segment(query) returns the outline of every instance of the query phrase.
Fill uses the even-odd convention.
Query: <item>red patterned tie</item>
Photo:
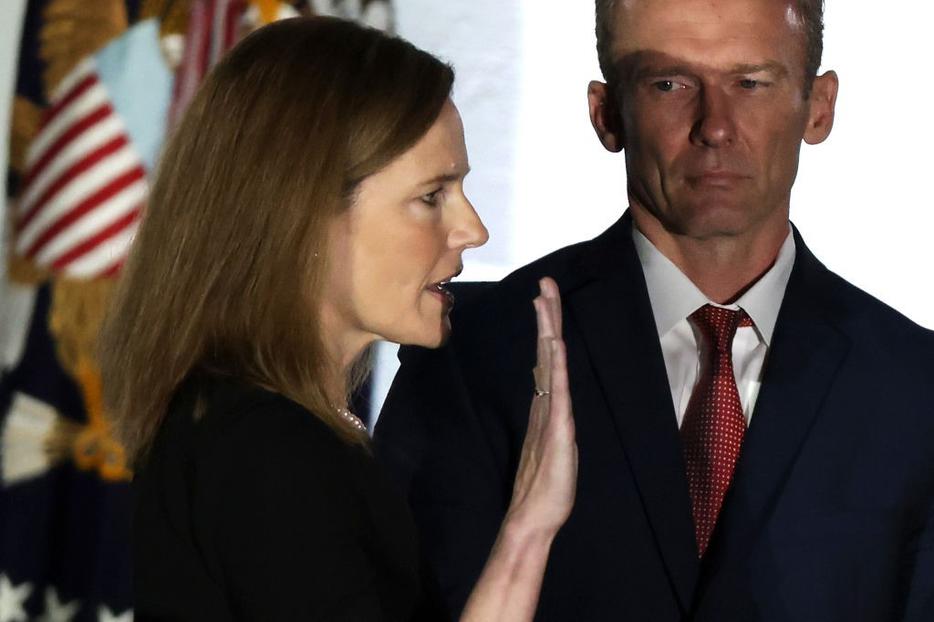
[[[704,305],[689,317],[703,336],[705,344],[701,351],[706,355],[702,361],[699,379],[690,399],[681,428],[681,435],[686,466],[699,556],[704,555],[716,522],[725,495],[730,485],[746,428],[746,424],[735,379],[732,361],[732,343],[738,326],[752,326],[752,321],[745,312]]]

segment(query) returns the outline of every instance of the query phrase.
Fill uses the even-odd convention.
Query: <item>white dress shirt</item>
[[[733,344],[733,365],[740,399],[748,425],[760,389],[762,371],[795,257],[795,243],[790,230],[772,267],[732,305],[720,305],[711,301],[665,256],[640,232],[633,226],[633,238],[643,271],[665,362],[675,412],[679,428],[700,372],[701,351],[707,344],[699,346],[702,336],[688,318],[696,310],[706,304],[737,310],[741,308],[750,316],[756,326],[738,328]]]

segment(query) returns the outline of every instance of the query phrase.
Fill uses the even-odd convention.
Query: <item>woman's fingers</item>
[[[558,338],[562,338],[562,319],[560,297],[559,289],[555,281],[549,277],[544,277],[539,281],[541,296],[546,300],[550,325],[553,331],[553,335]]]
[[[548,391],[551,383],[552,353],[550,344],[553,339],[553,332],[550,322],[550,313],[547,302],[541,297],[537,297],[533,302],[536,312],[537,321],[539,329],[539,337],[537,341],[537,361],[533,372],[536,391]]]
[[[554,497],[556,513],[564,522],[571,511],[576,493],[577,467],[577,454],[576,435],[569,386],[565,343],[557,338],[552,345],[552,365],[550,402],[546,428],[542,433],[543,437],[549,440],[549,455],[546,459],[549,463],[549,470],[552,474],[550,483]]]
[[[512,507],[538,524],[549,529],[557,529],[567,518],[575,496],[577,469],[577,451],[569,385],[565,346],[560,336],[560,296],[553,279],[540,280],[541,294],[534,301],[539,332],[536,367],[534,373],[536,391],[532,398],[528,428],[517,475]]]
[[[558,330],[555,325],[555,318],[552,301],[545,295],[545,289],[543,289],[541,294],[535,298],[533,302],[537,301],[536,306],[538,321],[538,334],[539,338],[546,337],[555,337]]]
[[[560,339],[561,331],[561,324],[560,299],[557,286],[553,279],[545,277],[539,281],[540,295],[532,301],[535,307],[538,329],[538,351],[535,372],[535,380],[536,396],[545,397],[541,392],[550,392],[551,378],[551,365],[552,351],[551,342],[556,338]]]
[[[566,348],[563,340],[556,340],[552,341],[551,372],[550,376],[551,384],[551,406],[550,410],[552,414],[571,419],[571,404],[566,357]]]

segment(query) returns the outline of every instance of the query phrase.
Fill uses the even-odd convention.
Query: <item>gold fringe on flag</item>
[[[59,277],[53,281],[52,302],[49,319],[49,328],[55,339],[57,355],[62,366],[77,382],[82,393],[87,416],[87,424],[83,426],[60,422],[48,446],[53,458],[69,452],[79,469],[96,471],[101,478],[110,481],[128,481],[132,475],[127,465],[124,449],[113,435],[112,424],[105,412],[101,392],[101,376],[96,360],[97,336],[115,284],[114,279],[78,280]]]
[[[44,24],[40,32],[40,56],[47,64],[43,77],[46,95],[50,95],[62,79],[84,58],[100,49],[109,41],[123,33],[128,28],[128,19],[124,0],[52,0],[43,11]]]
[[[9,159],[9,164],[12,170],[21,175],[25,174],[28,147],[39,131],[43,112],[39,106],[22,96],[15,96],[12,105]],[[25,285],[37,285],[48,279],[48,272],[35,266],[31,261],[15,255],[11,245],[7,259],[7,277],[10,281]],[[7,231],[15,231],[14,217],[15,213],[13,209],[7,209],[5,213]]]
[[[8,254],[7,261],[7,277],[9,281],[22,285],[38,285],[46,281],[50,276],[48,271],[38,266],[29,259],[16,255],[11,249]]]
[[[43,112],[41,108],[25,97],[17,95],[14,99],[12,105],[9,162],[10,167],[20,175],[25,174],[27,150],[29,146],[39,131]]]
[[[278,18],[281,2],[278,0],[251,0],[251,4],[257,7],[263,24],[270,24]]]
[[[187,32],[188,20],[190,9],[190,0],[143,0],[140,9],[140,20],[152,18],[160,18],[160,36],[179,34],[183,35]]]

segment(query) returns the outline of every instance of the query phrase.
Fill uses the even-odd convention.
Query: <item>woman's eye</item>
[[[421,196],[421,201],[427,205],[434,207],[438,206],[441,190],[440,188],[431,192]]]

